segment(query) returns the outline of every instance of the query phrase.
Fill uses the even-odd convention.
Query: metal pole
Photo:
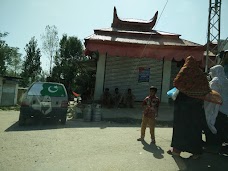
[[[209,7],[208,24],[207,43],[206,57],[205,64],[205,72],[208,72],[209,63],[209,59],[214,64],[216,65],[218,62],[218,55],[221,50],[220,33],[220,25],[221,7],[221,0],[209,0]],[[210,53],[214,54],[215,55],[215,59],[213,60],[210,59]]]
[[[211,11],[211,0],[210,0],[209,4],[209,8],[208,21],[208,26],[207,41],[207,49],[206,54],[205,69],[206,74],[208,71],[208,63],[209,53],[210,39],[210,25]]]

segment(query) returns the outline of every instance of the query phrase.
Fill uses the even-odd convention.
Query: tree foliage
[[[41,70],[41,60],[40,62],[41,54],[39,47],[38,49],[37,40],[36,41],[35,37],[32,37],[28,44],[26,44],[25,51],[26,51],[26,55],[22,66],[22,71],[21,76],[23,79],[21,83],[21,85],[25,87],[27,86],[38,79],[39,79],[42,68]]]
[[[22,59],[21,58],[22,54],[20,53],[19,52],[19,48],[13,48],[15,47],[11,48],[10,59],[7,63],[7,65],[6,63],[7,67],[6,74],[9,76],[19,76],[21,72],[22,63]]]
[[[19,76],[20,72],[21,64],[22,60],[21,59],[21,55],[19,52],[19,48],[15,47],[11,47],[2,39],[8,35],[8,33],[6,32],[4,33],[0,33],[0,73],[1,75],[14,76]]]
[[[50,76],[51,74],[52,68],[53,58],[56,53],[58,49],[59,41],[57,27],[55,25],[51,26],[47,25],[45,29],[45,33],[41,36],[42,42],[42,48],[44,52],[48,55],[50,62]]]
[[[83,58],[83,46],[81,42],[77,37],[72,36],[68,37],[65,33],[65,35],[63,35],[60,41],[60,45],[59,54],[56,54],[55,59],[55,66],[53,67],[52,74],[52,80],[56,80],[60,82],[64,83],[69,93],[71,92],[72,88],[76,83],[76,78],[82,73],[82,69],[79,63]]]
[[[5,75],[6,73],[6,64],[7,62],[10,63],[10,58],[11,60],[10,56],[11,52],[11,48],[12,47],[8,46],[8,44],[2,39],[8,35],[8,33],[7,32],[3,33],[0,32],[0,73],[1,75]]]

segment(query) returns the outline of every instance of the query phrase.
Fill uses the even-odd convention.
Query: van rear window
[[[50,83],[36,83],[29,89],[28,94],[29,95],[34,95],[43,96],[60,97],[66,97],[66,94],[65,89],[62,85]]]

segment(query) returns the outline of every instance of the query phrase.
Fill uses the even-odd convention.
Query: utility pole
[[[221,0],[209,0],[209,6],[208,25],[207,42],[206,59],[205,68],[205,72],[208,72],[209,60],[211,61],[209,62],[215,65],[218,59],[217,54],[221,51],[220,46],[220,24],[221,6]],[[213,61],[209,57],[210,52],[211,53],[212,53],[217,56],[216,57]]]

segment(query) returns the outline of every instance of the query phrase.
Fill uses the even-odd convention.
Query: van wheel
[[[64,125],[66,124],[66,116],[68,115],[64,114],[61,118],[61,124]]]
[[[19,126],[21,126],[25,125],[26,119],[21,113],[19,116]]]

